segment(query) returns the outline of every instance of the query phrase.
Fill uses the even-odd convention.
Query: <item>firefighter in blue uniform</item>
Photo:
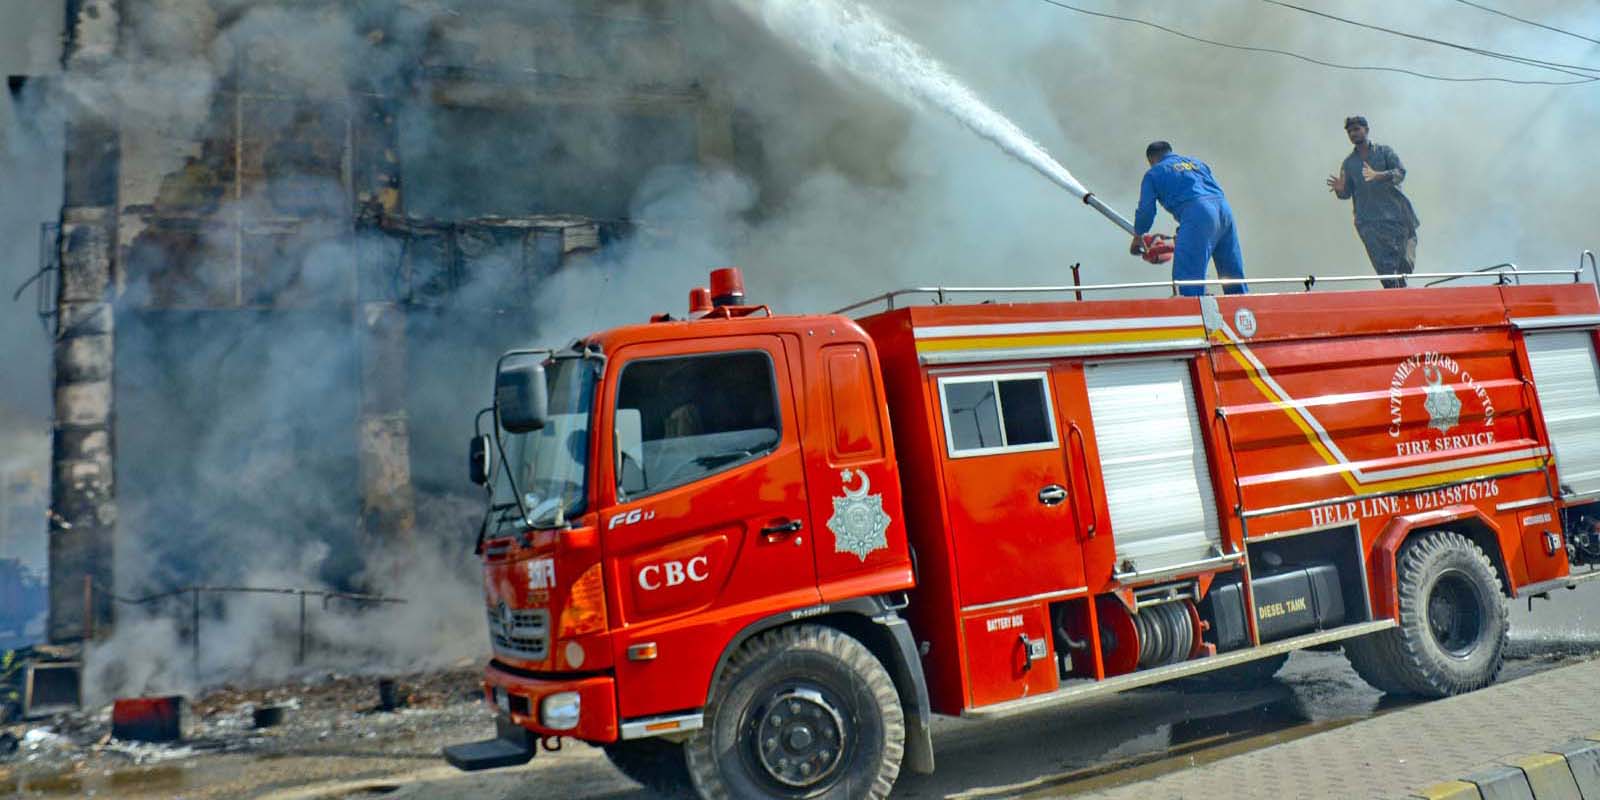
[[[1157,202],[1177,219],[1179,224],[1172,267],[1172,280],[1205,280],[1208,263],[1214,259],[1219,278],[1243,280],[1244,276],[1241,248],[1231,208],[1207,165],[1200,161],[1175,154],[1167,141],[1156,141],[1147,146],[1146,155],[1150,167],[1143,178],[1135,222],[1135,235],[1129,252],[1140,256],[1144,251],[1143,235],[1149,232],[1155,220]],[[1191,285],[1178,288],[1182,295],[1197,296],[1205,293],[1205,286]],[[1245,283],[1225,285],[1226,294],[1239,294],[1249,291]]]

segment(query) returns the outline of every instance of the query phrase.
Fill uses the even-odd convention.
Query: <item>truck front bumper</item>
[[[567,736],[594,743],[608,743],[618,740],[614,678],[605,675],[554,679],[534,678],[512,672],[492,662],[485,670],[484,687],[486,700],[497,709],[496,736],[490,739],[444,747],[444,756],[451,765],[463,770],[472,771],[524,764],[535,756],[541,736]]]
[[[492,661],[485,670],[484,687],[487,700],[517,725],[539,736],[567,736],[593,743],[615,742],[619,737],[614,677],[604,675],[543,679],[514,673]]]

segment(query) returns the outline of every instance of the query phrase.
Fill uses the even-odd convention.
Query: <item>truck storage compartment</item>
[[[962,645],[970,679],[970,706],[981,706],[1052,691],[1059,686],[1059,676],[1051,644],[1052,634],[1048,610],[1043,603],[1029,603],[990,609],[964,615]]]

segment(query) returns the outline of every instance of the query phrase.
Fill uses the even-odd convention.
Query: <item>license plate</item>
[[[495,686],[494,691],[495,705],[503,712],[509,715],[510,711],[509,697],[504,688]]]

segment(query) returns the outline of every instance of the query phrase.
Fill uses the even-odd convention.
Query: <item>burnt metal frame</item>
[[[307,597],[321,597],[324,610],[328,607],[330,601],[340,599],[363,604],[405,604],[405,599],[376,594],[297,588],[217,586],[187,586],[136,598],[122,597],[86,577],[85,582],[85,596],[91,599],[95,592],[102,593],[119,603],[141,606],[186,595],[190,597],[192,669],[197,681],[199,676],[201,617],[200,612],[200,597],[201,593],[224,594],[270,594],[295,596],[298,600],[298,639],[296,664],[304,664],[307,650]],[[93,640],[93,627],[86,632],[85,638]]]

